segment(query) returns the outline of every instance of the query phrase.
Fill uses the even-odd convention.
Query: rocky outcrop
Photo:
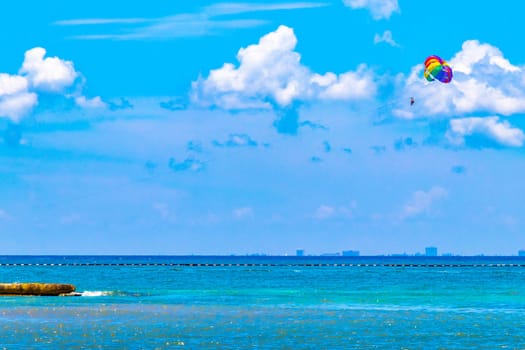
[[[72,294],[75,290],[75,286],[71,284],[45,283],[0,283],[0,295],[12,295],[10,296],[19,295],[26,295],[49,296],[56,296],[66,294]]]

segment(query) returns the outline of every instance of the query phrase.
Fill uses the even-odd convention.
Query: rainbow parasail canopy
[[[447,62],[438,56],[434,55],[430,55],[432,56],[427,57],[424,63],[425,67],[424,76],[428,81],[432,81],[437,80],[443,83],[449,83],[452,79],[453,75],[451,67],[449,66]]]

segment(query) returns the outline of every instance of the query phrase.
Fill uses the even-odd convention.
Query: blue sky
[[[4,5],[0,17],[0,208],[0,243],[2,254],[294,254],[297,248],[312,254],[358,250],[364,255],[423,252],[426,246],[437,246],[440,253],[513,255],[525,247],[524,160],[525,52],[517,37],[525,4],[503,0],[498,6],[471,1],[434,3],[421,1],[385,0],[227,2],[154,0],[120,5],[94,0],[87,5],[55,0],[30,5],[13,2]],[[455,77],[449,85],[424,80],[422,62],[433,53],[450,62]]]

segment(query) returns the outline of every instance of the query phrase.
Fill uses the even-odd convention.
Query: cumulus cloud
[[[408,202],[403,208],[401,215],[402,219],[414,217],[421,215],[421,214],[430,213],[434,203],[439,200],[448,197],[448,192],[444,188],[440,187],[433,187],[428,191],[418,191],[414,192],[411,198]]]
[[[46,57],[46,49],[39,47],[26,51],[24,60],[18,74],[13,75],[5,73],[0,73],[0,117],[5,117],[16,123],[22,118],[30,113],[38,103],[39,94],[48,94],[74,100],[77,105],[83,108],[102,107],[106,104],[98,97],[90,99],[81,94],[82,84],[79,73],[75,70],[72,62],[55,57]]]
[[[351,71],[337,75],[331,72],[323,74],[314,73],[300,63],[300,54],[294,51],[297,40],[292,28],[282,25],[276,30],[261,37],[258,43],[240,49],[237,55],[239,63],[238,67],[231,63],[225,63],[221,68],[210,71],[208,77],[199,79],[192,83],[192,101],[205,106],[215,106],[225,109],[270,108],[275,104],[280,107],[289,106],[298,101],[319,100],[355,100],[368,98],[375,94],[376,90],[373,74],[365,65],[361,65],[356,71]]]
[[[17,75],[12,75],[4,73],[0,73],[0,117],[6,117],[15,122],[17,122],[32,109],[37,103],[37,94],[28,91],[29,83],[28,79],[25,77]]]
[[[329,72],[323,75],[315,73],[310,79],[310,83],[317,91],[317,98],[328,100],[341,100],[364,99],[369,97],[375,93],[376,88],[370,71],[368,71],[365,65],[359,66],[357,71],[343,73],[339,75]]]
[[[493,142],[500,146],[517,147],[523,146],[525,135],[521,129],[513,127],[506,120],[502,121],[496,116],[490,117],[474,117],[454,119],[450,120],[450,127],[446,134],[447,139],[454,145],[464,145],[469,142],[468,137],[480,136],[470,141],[475,146],[484,146],[485,141]]]
[[[0,73],[0,117],[5,117],[16,123],[24,116],[32,110],[37,103],[37,96],[35,93],[28,91],[28,80],[24,77]]]
[[[20,70],[20,74],[25,75],[35,89],[50,92],[61,92],[66,88],[72,86],[75,80],[79,75],[76,71],[71,61],[63,60],[57,57],[45,57],[46,53],[45,49],[41,47],[36,47],[26,51],[24,61]]]
[[[523,73],[523,66],[515,65],[505,58],[499,49],[491,45],[474,40],[468,40],[463,43],[462,48],[449,62],[454,72],[454,78],[448,85],[436,81],[427,82],[423,77],[423,64],[415,65],[401,90],[402,97],[414,96],[416,101],[415,105],[394,109],[394,116],[405,118],[425,117],[438,115],[445,116],[458,116],[483,112],[495,114],[509,115],[525,112],[525,81]]]
[[[400,12],[399,6],[397,0],[343,0],[344,5],[350,7],[353,9],[365,9],[369,10],[373,18],[377,20],[382,19],[388,19],[395,12]]]
[[[4,73],[0,73],[0,96],[15,95],[27,91],[28,86],[28,82],[27,78],[21,76],[15,75],[11,75]]]
[[[393,38],[391,31],[387,30],[380,35],[376,33],[374,37],[374,44],[384,43],[389,44],[389,45],[394,47],[398,47],[399,45]]]
[[[21,118],[29,113],[37,103],[37,98],[36,94],[32,93],[26,93],[12,96],[4,96],[0,97],[0,116],[7,117],[14,122],[18,122]]]

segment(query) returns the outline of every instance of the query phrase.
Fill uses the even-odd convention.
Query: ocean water
[[[281,349],[525,349],[525,259],[516,257],[233,257],[66,256],[0,256],[0,282],[50,282],[74,284],[81,296],[56,297],[0,296],[0,349]]]

